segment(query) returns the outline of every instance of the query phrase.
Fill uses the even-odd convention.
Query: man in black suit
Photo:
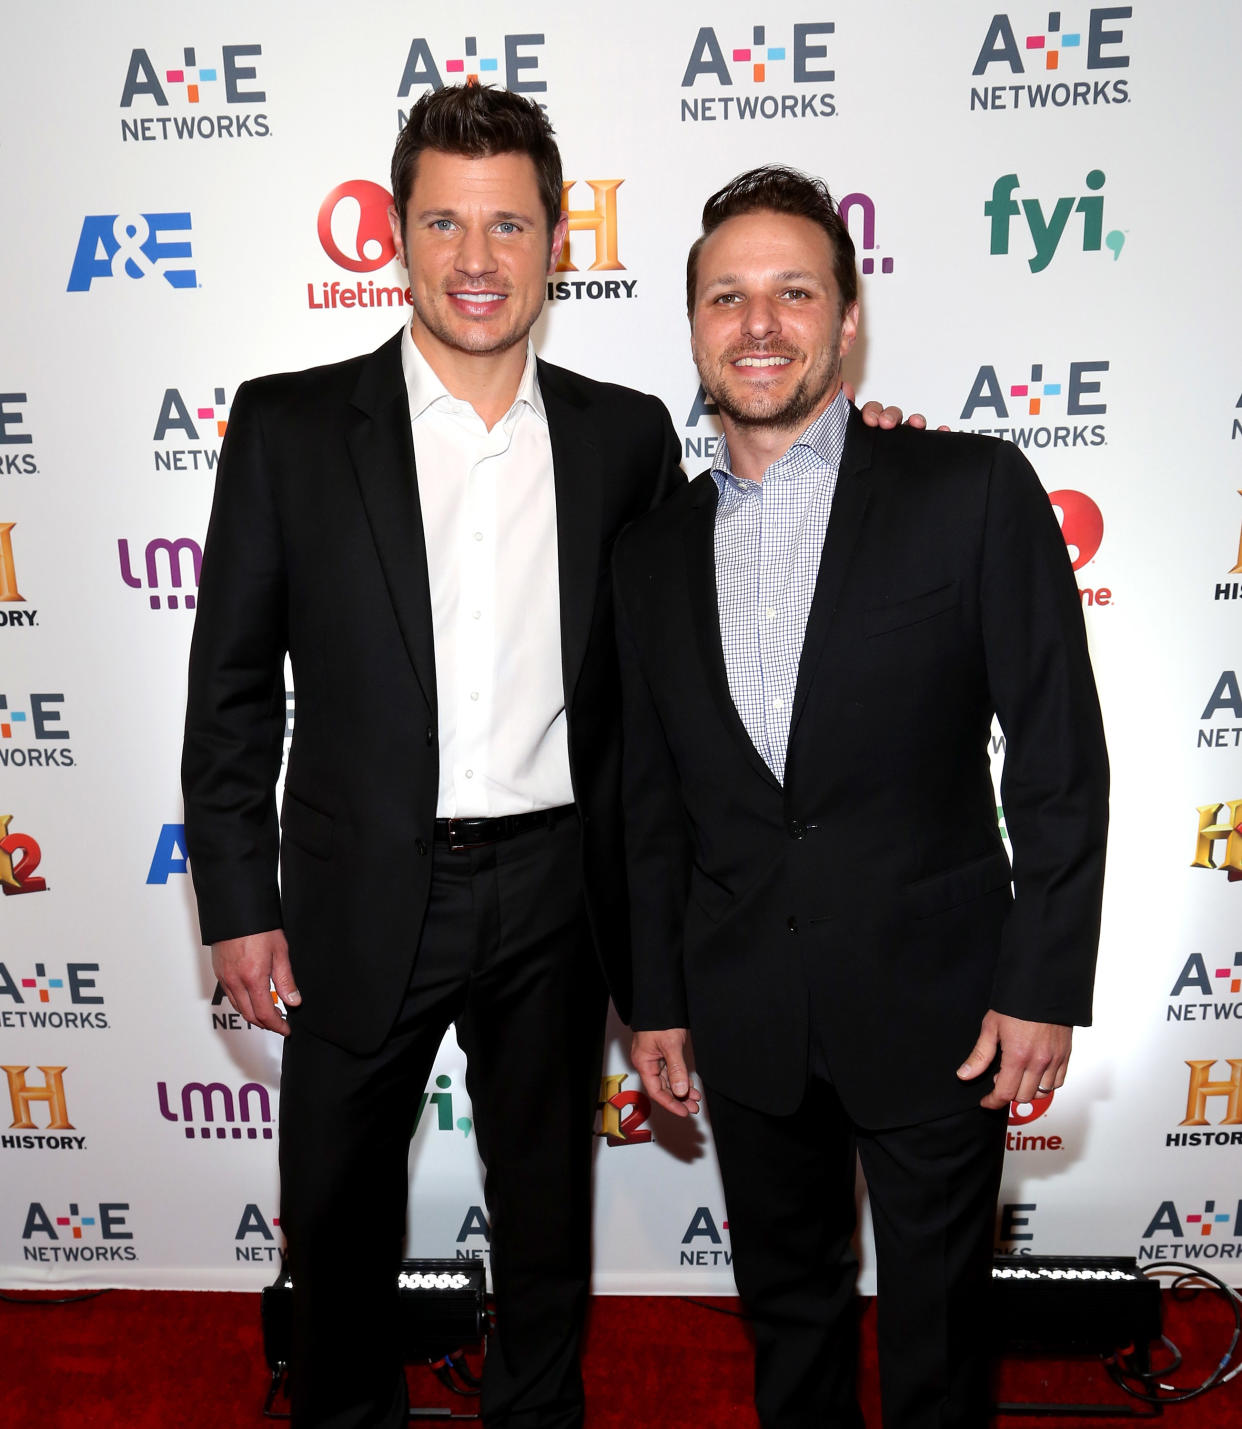
[[[619,697],[609,565],[615,533],[681,485],[678,440],[660,401],[537,361],[527,338],[565,239],[559,152],[539,107],[504,91],[472,86],[429,94],[415,106],[393,156],[394,242],[411,279],[411,325],[368,357],[244,384],[232,409],[205,551],[192,655],[183,771],[188,844],[204,939],[232,1004],[253,1022],[287,1034],[281,1084],[281,1218],[294,1282],[293,1415],[298,1426],[403,1425],[406,1386],[393,1336],[413,1119],[443,1033],[452,1022],[468,1059],[467,1086],[486,1177],[498,1330],[486,1360],[482,1413],[493,1429],[555,1429],[582,1423],[578,1346],[589,1280],[590,1152],[608,991],[628,1015],[629,959],[619,796]],[[293,664],[297,711],[279,831],[273,789],[281,765],[286,650]],[[269,977],[290,1013],[286,1024],[271,1003]]]
[[[688,1027],[710,1110],[727,1201],[737,1286],[755,1326],[757,1406],[765,1429],[858,1425],[853,1324],[854,1147],[868,1179],[877,1246],[879,1335],[885,1426],[983,1426],[987,1403],[981,1303],[987,1286],[1007,1107],[1063,1085],[1073,1025],[1089,1022],[1107,823],[1107,760],[1076,586],[1054,515],[1034,473],[1014,446],[972,435],[869,430],[841,392],[840,365],[859,327],[853,245],[823,184],[785,169],[752,170],[709,199],[687,269],[693,355],[725,428],[713,467],[622,536],[614,556],[625,741],[624,777],[635,965],[633,1060],[651,1097],[678,1115],[698,1108],[685,1050]],[[987,744],[994,712],[1008,737],[1001,797],[1014,856],[1012,872],[998,831]]]

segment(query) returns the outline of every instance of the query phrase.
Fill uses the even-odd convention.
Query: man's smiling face
[[[394,211],[389,212],[398,256],[408,270],[413,307],[412,334],[421,351],[435,367],[437,354],[499,354],[524,341],[544,302],[546,277],[559,259],[567,221],[564,216],[549,236],[534,164],[526,154],[506,153],[476,158],[428,148],[419,155],[408,200],[404,234]]]
[[[842,312],[840,291],[834,275],[831,241],[820,225],[806,218],[762,210],[727,219],[705,239],[698,258],[696,295],[692,316],[692,352],[705,390],[724,415],[740,426],[801,430],[829,404],[839,388],[841,362],[857,334],[858,310],[856,302]]]

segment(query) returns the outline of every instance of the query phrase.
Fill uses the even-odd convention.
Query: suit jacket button
[[[790,933],[794,934],[798,934],[798,921],[795,915],[790,914],[787,919],[787,928]]]
[[[802,839],[805,835],[806,830],[804,824],[801,820],[793,819],[788,826],[788,832],[793,839]]]
[[[430,747],[434,742],[434,733],[431,726],[427,726],[425,733],[426,743]]]
[[[426,856],[428,849],[428,845],[423,839],[418,838],[415,845],[417,854],[420,856]]]

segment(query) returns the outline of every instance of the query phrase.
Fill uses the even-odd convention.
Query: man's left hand
[[[1026,1021],[989,1010],[983,1019],[979,1036],[969,1056],[956,1073],[961,1080],[972,1080],[991,1067],[999,1047],[1001,1060],[992,1091],[981,1099],[980,1105],[994,1110],[1015,1101],[1029,1102],[1050,1094],[1063,1085],[1071,1050],[1072,1027],[1059,1024]]]

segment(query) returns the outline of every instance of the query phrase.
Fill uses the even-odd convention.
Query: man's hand
[[[994,1078],[994,1089],[980,1101],[982,1107],[996,1109],[1015,1101],[1028,1102],[1050,1094],[1063,1085],[1071,1050],[1072,1028],[1066,1025],[1026,1021],[989,1010],[982,1021],[979,1038],[967,1059],[957,1072],[959,1079],[970,1080],[979,1076],[992,1064],[999,1046],[1001,1057],[1000,1068]]]
[[[685,1059],[686,1028],[673,1028],[655,1031],[639,1031],[634,1034],[631,1049],[631,1061],[640,1076],[644,1090],[652,1101],[674,1114],[683,1118],[699,1110],[700,1092],[691,1082]]]
[[[285,1005],[297,1006],[301,999],[293,978],[285,936],[282,930],[276,929],[215,943],[212,947],[212,963],[213,969],[232,1005],[247,1022],[288,1036],[290,1028],[273,1002],[270,984],[274,983],[277,994]]]

